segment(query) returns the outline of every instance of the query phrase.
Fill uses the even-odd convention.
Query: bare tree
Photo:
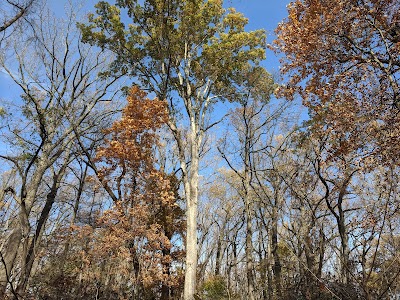
[[[80,38],[75,27],[76,20],[72,11],[65,22],[56,18],[49,13],[40,14],[37,22],[31,22],[26,44],[17,37],[12,42],[15,60],[1,62],[1,66],[20,89],[22,94],[20,103],[16,107],[20,112],[18,116],[9,115],[9,122],[6,140],[13,148],[13,154],[4,153],[0,155],[1,159],[8,162],[17,173],[20,183],[7,188],[7,192],[12,195],[18,208],[18,217],[10,222],[8,229],[10,233],[8,239],[4,241],[2,246],[3,262],[0,271],[1,289],[4,294],[8,279],[18,260],[20,273],[16,293],[23,294],[26,288],[45,227],[63,179],[67,173],[67,169],[81,149],[77,144],[77,136],[81,140],[101,127],[102,119],[108,113],[101,110],[102,99],[112,100],[116,93],[110,90],[119,77],[109,77],[105,79],[100,75],[109,68],[109,55],[80,43]],[[12,68],[16,64],[18,69]]]
[[[10,29],[16,25],[19,21],[29,14],[31,9],[37,0],[4,0],[4,9],[2,6],[0,9],[0,14],[2,15],[0,21],[0,34],[1,36],[0,41],[5,37],[6,31]]]

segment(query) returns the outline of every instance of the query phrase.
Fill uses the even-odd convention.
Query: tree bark
[[[253,207],[250,190],[251,192],[251,144],[253,143],[252,136],[253,134],[251,121],[247,121],[247,116],[246,105],[243,111],[243,117],[245,126],[244,131],[245,131],[244,158],[244,173],[242,179],[244,191],[244,195],[243,198],[245,207],[246,227],[246,249],[245,247],[246,263],[247,287],[248,300],[255,300],[254,289],[254,274],[253,250],[252,235],[253,237],[252,219],[254,214]]]
[[[13,268],[17,254],[17,250],[21,242],[22,232],[20,228],[12,229],[5,242],[1,249],[1,256],[0,279],[0,298],[5,298],[5,295],[8,284],[10,281],[11,272]]]
[[[60,179],[65,175],[66,168],[69,163],[69,150],[67,150],[67,154],[65,158],[64,163],[61,167],[57,174],[54,174],[53,179],[52,185],[48,194],[47,195],[45,204],[40,214],[40,215],[33,238],[30,242],[28,250],[23,258],[23,263],[21,267],[21,275],[17,289],[18,294],[23,294],[26,290],[36,256],[36,252],[41,240],[46,223],[53,205],[55,203],[58,190],[60,186]]]
[[[282,298],[281,272],[281,266],[280,259],[278,251],[278,211],[277,204],[276,202],[273,208],[272,222],[271,231],[271,250],[274,262],[273,266],[274,284],[274,293],[275,297],[274,298],[278,300]],[[276,198],[275,201],[277,201]]]
[[[195,116],[190,115],[191,128],[190,139],[191,146],[190,149],[190,157],[191,159],[190,170],[187,170],[186,165],[187,167],[186,161],[181,161],[181,165],[186,172],[186,176],[183,176],[186,200],[186,260],[184,288],[184,300],[194,300],[194,296],[196,292],[197,257],[197,223],[198,205],[199,159],[199,147],[201,143],[201,139],[198,135],[198,126],[194,117]],[[183,158],[185,154],[181,153],[180,157]]]
[[[58,189],[58,182],[57,177],[53,179],[53,184],[50,191],[47,196],[46,202],[42,211],[39,218],[38,224],[36,228],[35,235],[30,243],[28,251],[25,257],[23,257],[23,263],[21,266],[21,275],[17,289],[18,294],[22,294],[25,292],[31,272],[36,255],[37,246],[39,245],[44,228],[49,215],[53,204],[54,204]]]
[[[218,237],[216,255],[216,263],[215,268],[214,275],[217,276],[221,275],[221,268],[223,256],[223,252],[225,251],[225,244],[223,247],[223,240],[225,235],[225,231],[226,227],[227,219],[225,219],[224,218],[223,223],[220,228]]]

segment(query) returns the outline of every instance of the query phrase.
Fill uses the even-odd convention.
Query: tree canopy
[[[267,7],[278,14],[282,3],[277,1],[167,0],[117,0],[86,4],[79,0],[69,0],[65,10],[59,9],[67,1],[4,0],[0,6],[0,298],[7,300],[90,300],[129,299],[152,300],[333,300],[390,300],[400,296],[400,123],[399,112],[400,2],[395,0],[287,0],[286,15],[276,26],[275,36],[268,37],[266,28],[278,19],[264,11]],[[265,60],[268,53],[280,59],[281,68],[272,75],[268,70],[277,69],[273,59]]]
[[[392,163],[398,153],[399,103],[399,81],[400,63],[399,58],[400,50],[399,35],[400,21],[399,16],[400,4],[394,0],[336,1],[309,0],[305,1],[293,1],[288,8],[289,16],[276,28],[277,38],[274,42],[277,51],[283,53],[281,72],[289,77],[287,84],[281,91],[283,96],[291,98],[298,92],[303,99],[304,104],[310,108],[313,120],[323,120],[316,126],[322,126],[324,130],[332,130],[336,136],[335,147],[337,151],[364,150],[366,156],[371,156],[383,162]]]

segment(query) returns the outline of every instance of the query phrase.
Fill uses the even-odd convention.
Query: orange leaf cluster
[[[396,0],[367,0],[363,1],[347,0],[332,1],[322,0],[296,0],[289,5],[289,17],[277,27],[276,51],[283,53],[282,72],[289,77],[287,85],[280,89],[280,95],[292,99],[296,93],[300,94],[305,105],[309,106],[313,124],[313,129],[318,132],[328,131],[333,134],[336,142],[333,146],[333,153],[347,153],[351,151],[362,151],[367,156],[371,156],[383,163],[392,163],[394,156],[399,158],[400,150],[400,84],[399,80],[400,64],[400,3]]]
[[[134,86],[129,93],[127,106],[123,109],[122,118],[114,123],[109,131],[111,138],[98,152],[97,161],[102,164],[102,178],[118,195],[118,201],[98,219],[98,228],[92,232],[87,233],[90,245],[85,253],[86,260],[90,262],[90,269],[94,266],[100,276],[106,268],[117,285],[121,283],[121,277],[126,278],[122,281],[124,286],[132,285],[144,290],[157,292],[161,289],[176,287],[180,284],[181,274],[177,273],[175,264],[183,258],[182,251],[179,251],[180,245],[173,245],[171,240],[174,235],[180,235],[183,229],[183,212],[177,203],[179,199],[177,189],[177,183],[174,176],[168,175],[157,169],[154,148],[159,146],[158,141],[159,137],[157,131],[165,125],[168,117],[165,101],[155,99],[151,100],[146,97],[146,93]],[[116,290],[124,290],[120,287],[115,287]]]

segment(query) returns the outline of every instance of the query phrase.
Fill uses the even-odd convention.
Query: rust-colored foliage
[[[107,166],[103,170],[103,175],[107,176],[111,176],[115,170],[119,167],[120,171],[128,170],[137,173],[151,173],[154,169],[154,162],[153,147],[157,145],[157,137],[156,130],[161,128],[166,122],[168,117],[167,110],[167,102],[156,99],[151,100],[146,97],[146,93],[137,87],[133,87],[127,97],[128,105],[124,108],[121,120],[115,122],[109,130],[112,136],[111,140],[107,141],[106,146],[98,150],[98,160],[106,162]]]
[[[179,245],[172,245],[172,237],[181,235],[183,228],[183,213],[178,204],[177,179],[172,175],[167,175],[156,167],[156,161],[153,148],[158,146],[158,129],[162,128],[168,118],[165,102],[157,99],[151,100],[146,97],[146,93],[134,87],[127,98],[128,104],[123,111],[121,120],[115,122],[109,131],[112,138],[106,142],[105,146],[98,150],[97,162],[102,165],[101,178],[118,194],[116,203],[98,218],[96,228],[80,227],[73,228],[73,237],[85,242],[78,253],[81,263],[79,274],[87,282],[98,282],[103,297],[112,297],[116,299],[127,299],[132,297],[140,299],[173,299],[182,277],[177,264],[184,256]]]
[[[382,162],[393,162],[400,152],[400,120],[399,116],[400,102],[399,76],[400,64],[400,2],[396,0],[340,0],[336,1],[318,0],[297,0],[288,5],[289,17],[277,27],[276,50],[285,55],[282,61],[282,72],[290,77],[286,87],[280,90],[281,95],[291,99],[297,92],[302,96],[304,104],[309,107],[313,121],[313,129],[317,131],[330,131],[335,135],[334,154],[358,150],[362,150],[366,156],[377,158]]]

